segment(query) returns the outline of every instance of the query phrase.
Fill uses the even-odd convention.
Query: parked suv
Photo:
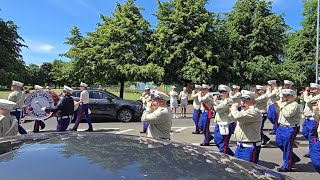
[[[134,120],[139,121],[141,120],[142,112],[143,112],[142,103],[138,101],[128,100],[122,99],[115,95],[111,93],[106,91],[94,90],[88,90],[89,94],[90,101],[89,102],[89,108],[91,111],[90,117],[93,119],[109,119],[118,120],[122,122],[127,122],[132,121]],[[79,90],[75,90],[72,94],[72,96],[75,101],[79,101],[81,91]]]

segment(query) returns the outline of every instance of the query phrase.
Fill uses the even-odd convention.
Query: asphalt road
[[[318,174],[310,163],[310,159],[302,157],[308,150],[308,146],[307,142],[304,138],[300,133],[297,137],[295,145],[294,152],[301,158],[301,162],[297,163],[294,167],[294,172],[287,173],[285,174],[297,179],[320,180],[320,174]],[[191,114],[188,114],[189,117],[181,119],[173,119],[173,123],[171,136],[171,140],[174,141],[186,143],[190,143],[194,145],[199,145],[203,140],[203,135],[195,135],[191,133],[194,131],[194,125],[191,119]],[[259,164],[268,168],[275,170],[282,165],[282,152],[274,143],[275,136],[269,135],[268,134],[270,131],[272,123],[265,121],[267,122],[265,126],[267,134],[272,140],[266,147],[262,148],[260,155],[260,160]],[[124,123],[118,122],[105,122],[103,123],[93,123],[94,130],[107,131],[111,133],[131,135],[141,136],[145,136],[145,134],[140,134],[143,125],[139,122]],[[56,118],[51,118],[46,121],[46,127],[43,131],[54,131],[56,126]],[[32,133],[33,125],[33,121],[29,121],[22,124],[23,127],[30,133]],[[77,130],[82,131],[88,128],[88,124],[82,122]],[[234,152],[236,148],[236,144],[233,137],[230,145]],[[212,144],[213,145],[205,148],[218,151],[217,147]],[[210,129],[213,130],[213,125]],[[69,127],[72,127],[72,123]]]

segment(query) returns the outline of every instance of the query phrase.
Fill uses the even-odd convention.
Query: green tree
[[[114,13],[109,17],[101,15],[102,23],[99,23],[95,32],[88,33],[88,37],[83,38],[77,29],[72,32],[72,37],[68,39],[67,44],[73,45],[65,55],[65,56],[71,58],[73,65],[77,68],[74,74],[82,74],[81,79],[85,78],[87,83],[118,81],[120,84],[120,97],[123,97],[124,85],[124,81],[150,80],[161,80],[164,72],[162,68],[154,64],[147,61],[148,55],[146,51],[146,44],[148,43],[150,31],[149,30],[150,25],[142,16],[140,12],[142,9],[136,6],[133,0],[129,0],[124,4],[120,4],[118,3]]]
[[[224,48],[223,33],[220,28],[221,23],[220,18],[207,10],[205,7],[209,0],[174,0],[166,2],[158,2],[159,7],[155,15],[157,17],[158,21],[157,27],[152,35],[152,41],[147,48],[152,52],[148,58],[165,69],[164,83],[184,82],[205,83],[213,82],[220,79],[218,73],[224,63],[226,66],[229,62],[222,53],[222,49]]]
[[[229,48],[233,53],[233,66],[231,67],[233,76],[233,81],[242,85],[249,84],[265,83],[270,78],[277,78],[278,74],[276,70],[281,62],[281,58],[284,54],[284,48],[287,39],[286,34],[287,26],[282,15],[276,15],[271,9],[272,2],[264,0],[238,0],[235,4],[233,10],[227,14],[225,21],[226,28],[229,34],[230,44]]]
[[[303,29],[290,33],[289,37],[289,41],[286,48],[286,60],[284,64],[283,71],[286,75],[291,75],[292,77],[298,85],[304,85],[311,82],[314,82],[315,77],[316,45],[316,36],[317,14],[317,0],[303,0],[304,4],[304,9],[303,14],[304,18],[301,24]]]
[[[13,21],[4,21],[1,17],[0,20],[0,70],[1,78],[0,85],[9,85],[13,79],[19,80],[20,81],[24,81],[26,76],[26,70],[24,60],[23,62],[21,54],[21,49],[22,47],[26,47],[23,43],[23,39],[21,38],[17,32],[18,28],[17,25],[15,25]]]
[[[44,62],[40,67],[40,68],[43,72],[44,78],[43,76],[45,84],[48,85],[52,85],[53,83],[53,78],[50,74],[50,73],[52,69],[52,64],[48,62]]]
[[[52,78],[53,76],[53,84],[56,86],[60,87],[64,85],[73,86],[78,86],[78,82],[71,78],[74,77],[72,73],[73,73],[73,67],[72,62],[64,62],[61,60],[54,60],[52,63],[52,68],[50,73],[49,74]]]
[[[45,83],[45,77],[44,79],[45,75],[44,72],[38,65],[34,64],[29,64],[27,67],[28,76],[28,80],[26,84],[29,84],[33,86],[37,84],[38,85],[44,85]]]

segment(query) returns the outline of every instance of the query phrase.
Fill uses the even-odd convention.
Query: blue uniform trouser
[[[319,140],[315,143],[317,144],[314,144],[311,151],[310,152],[310,157],[313,165],[319,174],[320,174],[320,140]]]
[[[230,138],[234,131],[235,127],[235,123],[233,122],[228,125],[229,127],[229,135],[221,135],[220,132],[218,123],[215,127],[214,132],[214,141],[216,145],[219,149],[219,152],[226,154],[228,154],[232,156],[234,156],[234,154],[230,148],[229,149],[229,144]]]
[[[34,130],[32,131],[37,132],[39,132],[40,126],[42,130],[45,126],[45,123],[43,121],[39,120],[35,120],[34,123]]]
[[[209,144],[209,143],[213,138],[213,137],[210,132],[210,119],[208,117],[208,113],[209,112],[205,111],[201,113],[200,121],[202,126],[200,126],[202,131],[204,135],[204,139],[203,143],[205,144]]]
[[[319,124],[319,123],[314,120],[313,117],[311,120],[310,117],[306,117],[302,127],[302,133],[305,138],[309,141],[309,154],[314,144],[316,144],[318,137],[317,129]]]
[[[61,119],[62,118],[57,117],[57,124],[56,131],[58,132],[62,132],[67,130],[68,126],[70,123],[70,117]]]
[[[200,133],[200,130],[198,125],[201,113],[201,110],[197,109],[194,109],[193,118],[193,120],[195,124],[195,133]]]
[[[262,142],[266,142],[270,140],[270,138],[266,136],[263,132],[264,124],[267,118],[267,113],[262,113],[262,121],[261,132],[261,136]]]
[[[239,158],[240,159],[254,163],[256,163],[257,164],[259,160],[259,156],[261,148],[261,146],[255,146],[255,145],[251,147],[243,147],[243,145],[240,141],[240,145],[238,145],[236,150],[235,153],[235,157]]]
[[[273,128],[272,132],[275,133],[278,127],[278,115],[276,111],[276,106],[273,104],[271,104],[268,109],[267,116],[267,117],[271,122],[273,124]]]
[[[207,118],[208,114],[208,112],[202,112],[199,119],[198,126],[201,131],[203,131],[205,122]]]
[[[78,113],[76,121],[74,126],[73,129],[77,129],[81,121],[82,115],[84,114],[87,124],[88,122],[89,128],[92,128],[91,120],[88,113],[88,104],[84,104],[80,105],[80,106],[78,110]]]
[[[283,152],[283,159],[284,163],[282,167],[287,169],[291,169],[294,161],[296,161],[298,158],[296,154],[294,153],[293,152],[293,144],[296,137],[300,130],[300,128],[299,126],[293,127],[282,126],[280,125],[276,133],[276,142],[275,142],[278,146]]]
[[[15,116],[18,121],[18,132],[21,134],[27,134],[26,130],[20,125],[20,121],[22,116],[22,111],[12,111],[9,113],[13,116]]]
[[[146,132],[148,128],[149,124],[145,123],[143,123],[143,132]]]

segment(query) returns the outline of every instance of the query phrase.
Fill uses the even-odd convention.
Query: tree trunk
[[[124,81],[120,81],[120,98],[124,99],[123,98],[124,88]]]

